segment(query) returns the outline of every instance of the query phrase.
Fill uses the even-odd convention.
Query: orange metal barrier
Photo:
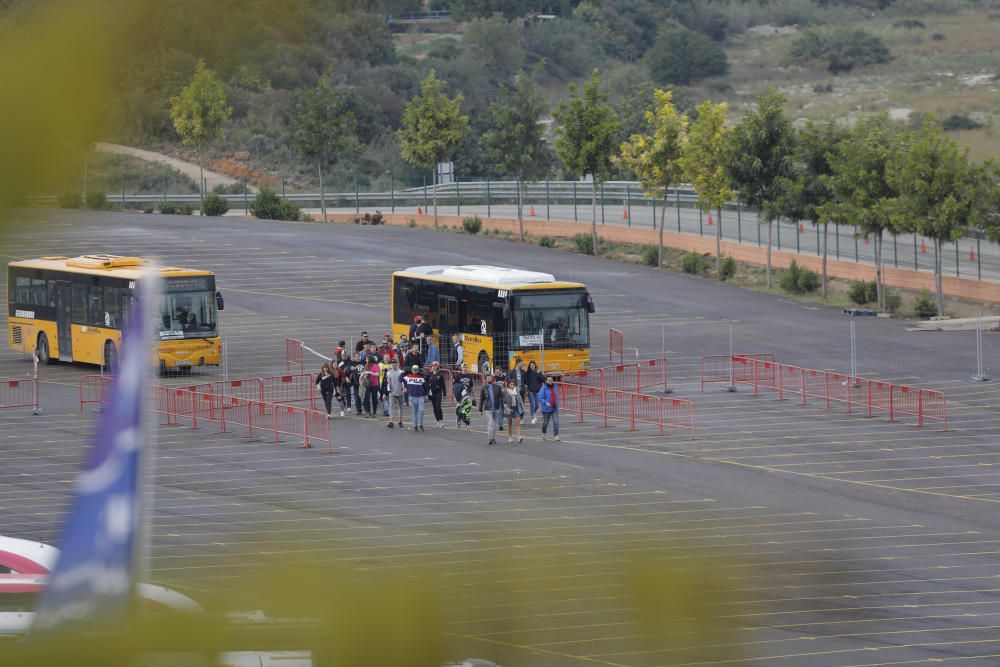
[[[34,414],[40,414],[38,391],[38,381],[34,379],[20,379],[18,380],[0,380],[0,409],[32,408]]]
[[[300,340],[290,338],[286,338],[286,371],[291,372],[295,369],[300,373],[304,372],[303,345]]]
[[[614,354],[617,353],[619,357],[619,362],[623,362],[623,332],[613,328],[609,328],[609,361],[614,361]]]
[[[614,390],[639,393],[643,390],[662,385],[663,390],[667,390],[668,376],[668,360],[664,357],[644,361],[592,369],[563,376],[563,382],[570,384],[575,384],[608,390]]]
[[[695,438],[695,415],[693,402],[689,400],[649,395],[612,389],[603,389],[582,384],[561,382],[555,384],[559,389],[563,413],[577,414],[579,422],[584,422],[586,416],[599,417],[607,428],[609,420],[628,421],[631,430],[636,430],[638,424],[654,425],[662,435],[670,428],[689,430],[691,439]]]
[[[735,378],[735,383],[751,386],[755,396],[767,389],[776,392],[779,400],[783,400],[786,394],[798,396],[801,404],[806,404],[809,397],[823,400],[827,410],[832,402],[846,404],[848,414],[856,409],[871,417],[877,411],[886,413],[890,422],[895,421],[898,414],[914,416],[918,426],[923,428],[925,421],[939,421],[947,431],[947,401],[943,392],[914,387],[824,370],[808,369],[764,359],[757,359],[736,355],[733,359],[734,369],[739,368]],[[712,366],[706,371],[703,363],[703,383],[712,381]]]
[[[90,404],[105,405],[111,394],[113,380],[113,376],[89,375],[81,377],[79,383],[80,411],[82,412],[85,405]]]
[[[748,383],[753,379],[754,367],[750,365],[750,360],[756,360],[774,363],[774,355],[767,353],[753,353],[737,355],[708,355],[700,357],[700,388],[703,393],[705,384],[714,383]],[[773,381],[774,370],[770,366],[766,369],[758,369],[762,382]]]

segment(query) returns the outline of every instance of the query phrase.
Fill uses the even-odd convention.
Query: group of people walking
[[[426,406],[429,402],[437,427],[444,428],[443,404],[450,389],[438,358],[425,361],[423,351],[430,347],[424,335],[410,346],[408,338],[395,345],[387,333],[381,346],[375,346],[364,331],[353,352],[349,353],[341,340],[332,360],[323,364],[314,382],[322,397],[328,418],[332,418],[335,400],[342,417],[354,407],[357,416],[376,418],[380,410],[388,420],[387,427],[404,429],[404,414],[408,406],[411,416],[411,429],[423,433]],[[497,445],[497,432],[507,432],[507,442],[523,443],[522,424],[529,416],[532,424],[537,423],[537,413],[541,411],[543,439],[547,439],[550,423],[555,441],[559,439],[559,396],[552,377],[544,377],[533,360],[528,365],[518,359],[509,374],[498,368],[486,375],[477,400],[473,393],[476,379],[462,362],[452,374],[451,391],[455,401],[456,428],[471,430],[473,408],[478,405],[479,413],[486,415],[488,444]]]

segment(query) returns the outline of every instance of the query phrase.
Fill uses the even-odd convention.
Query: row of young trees
[[[863,117],[849,129],[832,122],[795,128],[786,114],[784,97],[768,91],[733,125],[727,125],[727,105],[704,101],[688,116],[679,111],[669,90],[655,90],[650,108],[644,112],[645,130],[622,141],[621,122],[596,71],[581,87],[570,84],[568,98],[554,110],[554,152],[570,172],[590,179],[592,187],[592,247],[598,253],[596,210],[599,185],[617,169],[633,172],[649,197],[666,199],[669,188],[685,181],[692,183],[703,209],[717,212],[734,197],[757,209],[759,222],[767,227],[767,285],[772,286],[772,227],[780,217],[822,226],[822,294],[827,295],[827,225],[834,223],[854,226],[857,235],[874,239],[877,299],[884,306],[882,251],[886,234],[919,233],[933,241],[938,311],[943,314],[941,246],[975,231],[1000,239],[1000,171],[994,163],[971,164],[967,152],[945,135],[931,116],[913,131],[879,114]],[[497,171],[518,181],[518,223],[524,240],[522,197],[524,181],[543,176],[551,150],[541,122],[548,109],[530,74],[521,72],[490,107],[490,129],[481,140]],[[448,96],[445,82],[432,70],[407,105],[398,134],[403,159],[436,175],[438,163],[451,158],[468,134],[470,118],[462,113],[463,95]],[[316,164],[324,197],[322,166],[359,150],[355,120],[343,92],[325,78],[300,97],[293,119],[293,143],[301,155]],[[201,62],[192,81],[171,103],[171,116],[182,140],[199,148],[219,136],[230,114],[222,88]],[[664,200],[659,227],[659,266],[663,259]],[[716,263],[721,261],[721,228],[716,226]],[[437,227],[436,187],[432,212]]]

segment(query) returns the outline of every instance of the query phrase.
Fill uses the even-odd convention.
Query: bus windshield
[[[215,299],[214,280],[210,277],[197,277],[195,278],[174,278],[165,280],[165,288],[160,300],[158,325],[161,339],[215,337],[218,319]]]
[[[513,306],[514,347],[538,347],[541,343],[547,348],[567,347],[576,348],[587,347],[589,343],[589,323],[585,292],[571,292],[523,295],[516,295]],[[544,336],[544,343],[539,339]]]

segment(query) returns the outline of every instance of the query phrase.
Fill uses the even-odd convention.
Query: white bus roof
[[[405,273],[456,280],[512,286],[545,284],[558,282],[552,274],[509,268],[484,265],[462,265],[458,266],[442,265],[412,267],[405,269]]]

